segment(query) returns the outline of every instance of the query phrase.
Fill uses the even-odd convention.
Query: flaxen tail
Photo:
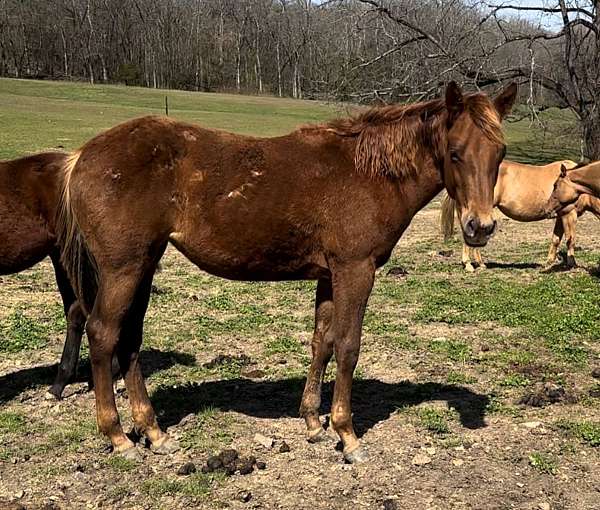
[[[73,208],[71,189],[71,177],[82,153],[78,151],[69,155],[63,165],[60,200],[57,212],[56,227],[58,241],[61,252],[61,262],[67,273],[74,291],[83,309],[89,314],[93,307],[98,287],[98,273],[96,264],[92,255],[88,249],[78,223],[76,214]]]
[[[444,241],[448,241],[452,237],[454,233],[455,200],[450,197],[446,191],[444,191],[444,196],[442,199],[441,208],[440,223],[441,231],[444,237]]]

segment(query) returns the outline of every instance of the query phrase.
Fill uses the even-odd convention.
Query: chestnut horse
[[[569,172],[563,165],[561,171],[554,184],[553,190],[546,205],[545,210],[548,217],[554,217],[557,213],[563,210],[568,210],[576,206],[583,196],[590,195],[600,200],[600,160],[590,164],[579,167]]]
[[[523,222],[539,221],[546,218],[545,205],[552,191],[552,187],[563,166],[569,170],[578,166],[575,162],[568,160],[559,161],[541,166],[528,165],[505,160],[501,164],[494,192],[494,206],[511,219]],[[560,214],[556,221],[546,263],[549,267],[555,262],[558,248],[564,233],[568,248],[566,263],[567,267],[575,267],[575,236],[577,220],[584,212],[590,211],[600,218],[600,200],[590,195],[583,195],[571,210]],[[453,235],[455,203],[447,194],[442,201],[441,224],[445,241]],[[471,254],[479,267],[483,269],[486,267],[482,259],[480,250],[469,246],[463,243],[462,262],[466,271],[473,272],[474,268],[471,261]]]
[[[85,322],[85,317],[77,302],[65,271],[60,263],[60,252],[57,247],[54,226],[60,193],[61,172],[67,157],[65,153],[52,152],[34,155],[10,161],[0,162],[0,275],[12,274],[30,268],[49,255],[53,264],[58,288],[61,295],[68,326],[66,339],[57,376],[49,391],[55,398],[60,398],[65,387],[75,374],[79,354],[81,339]]]
[[[505,150],[500,123],[515,101],[516,85],[508,86],[493,102],[483,93],[464,95],[456,84],[449,84],[444,98],[411,105],[378,107],[354,117],[305,128],[276,138],[255,138],[217,131],[166,118],[146,117],[125,122],[92,139],[73,155],[65,167],[64,193],[60,219],[61,256],[75,289],[90,313],[87,322],[99,429],[110,438],[115,451],[136,459],[139,453],[120,425],[111,382],[111,356],[116,352],[123,372],[136,429],[147,437],[156,453],[171,453],[178,444],[159,428],[141,373],[138,355],[154,270],[169,241],[202,270],[227,279],[254,281],[318,279],[311,364],[300,408],[312,442],[327,438],[319,419],[321,385],[326,366],[335,351],[337,372],[331,412],[331,424],[343,442],[347,462],[367,460],[353,429],[350,400],[353,374],[358,358],[363,318],[377,268],[385,263],[413,216],[444,188],[458,201],[465,241],[483,247],[495,229],[492,213],[494,181]]]

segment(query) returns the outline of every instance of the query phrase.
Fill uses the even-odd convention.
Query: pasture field
[[[170,247],[157,274],[146,322],[142,362],[159,420],[183,445],[182,451],[170,457],[155,456],[147,449],[141,465],[110,455],[106,440],[96,432],[93,394],[88,391],[89,363],[84,345],[78,381],[67,387],[63,401],[48,400],[44,392],[53,379],[63,343],[65,323],[49,262],[17,275],[0,277],[0,508],[67,509],[106,508],[133,509],[221,508],[302,509],[600,509],[600,377],[600,277],[600,225],[592,215],[582,217],[578,226],[577,270],[564,271],[560,264],[544,272],[543,267],[553,222],[523,224],[501,217],[499,232],[483,252],[490,269],[467,275],[460,266],[460,239],[444,245],[438,232],[439,201],[435,200],[415,217],[387,265],[380,269],[366,315],[361,355],[354,382],[353,405],[355,423],[372,460],[367,465],[345,465],[335,443],[308,445],[298,407],[310,356],[314,282],[244,283],[226,281],[202,273]],[[129,117],[162,111],[165,92],[140,89],[0,80],[0,157],[7,158],[32,151],[56,147],[73,148],[101,130]],[[272,135],[344,112],[345,106],[266,98],[169,92],[171,115],[216,127],[260,135]],[[550,132],[543,135],[526,121],[508,124],[509,154],[519,160],[540,161],[577,156],[576,146],[565,136],[570,120],[550,111]],[[230,447],[265,462],[266,468],[244,476],[200,472],[209,455]],[[117,402],[126,428],[132,428],[126,393],[119,381]],[[335,367],[332,361],[324,390],[323,415],[328,413]],[[186,476],[176,473],[185,462],[193,462],[199,471]],[[275,441],[269,450],[254,439],[257,432]],[[282,441],[291,451],[280,453]]]

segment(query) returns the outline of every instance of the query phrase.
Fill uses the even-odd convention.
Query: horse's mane
[[[437,99],[408,105],[394,105],[371,108],[352,117],[334,120],[320,127],[342,136],[357,138],[355,157],[355,164],[358,171],[374,177],[384,175],[399,178],[404,178],[416,172],[419,152],[425,148],[432,149],[435,158],[444,157],[440,152],[447,133],[447,111],[444,99]],[[464,95],[464,105],[472,120],[487,138],[497,143],[504,143],[500,117],[491,101],[484,93]]]

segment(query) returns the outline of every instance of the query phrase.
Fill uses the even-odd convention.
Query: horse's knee
[[[119,332],[117,328],[106,324],[100,320],[95,318],[87,321],[86,330],[88,336],[90,347],[90,355],[92,362],[97,361],[104,361],[107,357],[111,359],[115,351],[119,336]]]

